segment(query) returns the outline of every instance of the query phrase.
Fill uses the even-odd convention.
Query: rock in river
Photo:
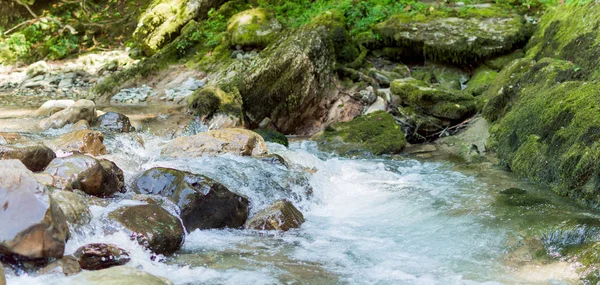
[[[205,132],[192,136],[178,138],[169,143],[162,151],[162,155],[172,157],[199,157],[205,155],[217,155],[227,153],[244,156],[257,156],[267,153],[267,148],[264,139],[258,134],[249,130],[237,129],[230,129],[216,130]]]
[[[114,211],[109,214],[109,218],[117,222],[131,233],[131,236],[137,240],[142,245],[154,252],[160,254],[172,254],[180,248],[183,242],[184,234],[184,230],[179,219],[172,215],[167,211],[156,204],[151,203],[147,205],[125,206]]]
[[[51,175],[65,178],[70,182],[73,189],[79,189],[90,195],[101,197],[110,196],[117,192],[124,191],[123,172],[112,162],[105,160],[98,160],[92,157],[84,155],[72,155],[67,157],[54,159],[48,166],[44,172]]]
[[[96,119],[92,126],[104,130],[118,132],[130,132],[136,130],[131,125],[130,121],[128,117],[122,114],[113,112],[107,112]]]
[[[29,258],[59,258],[63,256],[65,244],[68,238],[68,230],[65,217],[61,209],[48,194],[44,186],[37,182],[32,172],[27,169],[19,160],[0,160],[0,206],[0,223],[2,227],[0,234],[0,254],[8,255],[17,254]]]
[[[238,228],[244,225],[248,216],[248,211],[249,204],[248,199],[232,192],[223,185],[205,176],[167,168],[154,168],[144,172],[143,174],[136,178],[132,187],[135,192],[143,194],[153,194],[167,197],[179,206],[182,212],[181,217],[186,229],[190,232],[196,229],[225,228]]]
[[[53,144],[59,149],[66,152],[81,153],[85,153],[90,154],[95,156],[102,155],[106,154],[106,148],[103,143],[104,139],[104,135],[100,131],[84,130],[77,130],[63,135],[54,141]]]
[[[26,146],[18,145],[0,145],[0,159],[17,159],[21,161],[28,169],[35,172],[42,171],[57,155],[49,148],[45,146],[40,144],[41,145],[30,145]]]
[[[87,271],[77,275],[73,276],[66,280],[66,284],[77,284],[100,285],[136,285],[140,284],[149,285],[173,285],[173,283],[168,280],[152,275],[143,271],[126,266],[118,266],[96,271]]]
[[[60,111],[45,119],[40,122],[40,127],[45,130],[52,128],[61,128],[68,124],[73,124],[81,120],[85,120],[89,122],[93,122],[96,116],[95,106],[94,102],[89,100],[81,99],[65,109]]]
[[[305,221],[303,214],[290,202],[286,200],[279,200],[269,207],[258,212],[245,224],[245,228],[259,230],[271,230],[286,231],[292,228],[299,228],[301,224]]]
[[[74,254],[78,261],[82,269],[89,270],[97,270],[104,269],[115,266],[123,265],[131,260],[129,253],[113,244],[94,243],[85,245],[76,250]]]

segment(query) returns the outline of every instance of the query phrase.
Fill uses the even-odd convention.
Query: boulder
[[[58,138],[51,143],[56,146],[56,148],[62,151],[67,152],[85,154],[90,154],[94,156],[104,155],[107,153],[105,145],[103,143],[104,139],[104,135],[100,131],[84,130],[78,130],[63,135]]]
[[[332,100],[326,96],[333,91],[329,89],[336,57],[332,39],[327,28],[322,25],[311,25],[294,32],[290,32],[280,37],[259,54],[258,58],[254,61],[252,69],[238,75],[236,82],[241,82],[239,88],[244,104],[244,111],[252,123],[259,124],[264,118],[269,117],[276,129],[284,133],[307,133],[312,131],[311,126],[320,121],[327,116],[328,110],[325,103]]]
[[[233,122],[228,125],[243,125],[242,100],[239,93],[230,92],[226,92],[219,88],[214,86],[209,86],[193,92],[188,101],[188,106],[194,114],[205,119],[214,119],[219,117],[230,118]]]
[[[0,145],[0,159],[17,159],[21,161],[29,170],[36,172],[42,171],[57,155],[49,148],[43,145],[30,145],[26,146],[20,145]]]
[[[75,251],[74,255],[78,260],[80,267],[85,270],[100,270],[115,266],[124,265],[131,260],[129,253],[115,245],[111,244],[97,243],[93,243],[82,246]]]
[[[256,8],[241,12],[233,16],[229,21],[227,25],[227,33],[230,39],[232,45],[238,45],[244,47],[251,47],[264,48],[273,41],[281,30],[282,26],[278,21],[274,12],[267,9],[260,8]]]
[[[290,202],[286,200],[279,200],[269,207],[258,212],[245,224],[245,228],[259,230],[268,230],[287,231],[293,228],[299,228],[305,220],[303,214]]]
[[[492,57],[513,50],[527,40],[531,33],[531,26],[523,16],[504,11],[500,8],[493,7],[481,9],[465,9],[455,13],[449,12],[445,13],[440,11],[426,16],[420,13],[415,16],[405,13],[394,16],[389,20],[376,25],[373,30],[389,45],[400,48],[403,57],[425,57],[430,60],[461,65],[466,65]]]
[[[64,274],[65,276],[69,276],[74,275],[80,273],[82,269],[79,264],[77,259],[72,256],[65,256],[60,259],[54,261],[49,264],[36,272],[38,274]]]
[[[27,78],[32,78],[40,75],[44,75],[48,73],[51,69],[49,65],[44,61],[39,61],[32,64],[27,67],[26,72]]]
[[[443,152],[448,153],[461,158],[468,163],[481,161],[484,155],[488,150],[486,145],[490,135],[489,130],[490,124],[484,119],[486,118],[478,117],[472,120],[467,128],[455,135],[441,138],[435,142],[439,149]]]
[[[471,79],[467,83],[467,87],[464,91],[471,94],[474,96],[478,96],[483,94],[491,85],[494,81],[498,73],[484,66],[476,69]]]
[[[146,56],[150,56],[158,52],[162,47],[170,42],[177,36],[185,25],[193,19],[201,20],[205,19],[210,9],[216,9],[227,0],[205,0],[201,1],[189,0],[159,0],[153,2],[141,15],[136,29],[133,34],[133,37]]]
[[[256,130],[252,130],[257,133],[267,142],[277,143],[283,145],[287,147],[289,146],[289,143],[287,137],[281,133],[274,130],[268,129],[254,129]]]
[[[461,68],[445,64],[441,64],[427,61],[424,66],[418,66],[413,69],[411,73],[414,78],[425,82],[441,89],[450,90],[462,90],[462,85],[469,80],[470,74]]]
[[[92,218],[92,214],[89,208],[87,201],[88,197],[84,194],[77,191],[73,192],[67,191],[54,191],[51,196],[63,212],[69,225],[70,231],[73,235],[81,226],[88,224]]]
[[[135,193],[160,195],[168,198],[179,206],[183,223],[188,232],[198,229],[225,228],[239,228],[246,222],[249,211],[249,203],[248,199],[232,192],[223,185],[205,176],[167,168],[154,168],[146,171],[134,180],[132,188]]]
[[[197,135],[185,137],[180,137],[170,142],[162,150],[162,155],[172,157],[199,157],[205,155],[218,155],[228,153],[243,156],[257,156],[267,152],[267,147],[262,137],[258,133],[243,129],[224,129],[222,130],[214,130],[197,134]]]
[[[103,130],[125,133],[135,131],[135,128],[131,126],[130,121],[128,117],[122,114],[113,112],[107,112],[96,119],[92,125],[93,127],[102,129]]]
[[[49,190],[52,191],[56,190],[65,191],[72,191],[71,183],[66,179],[61,177],[55,176],[45,173],[38,173],[34,174],[37,181],[43,185]]]
[[[392,82],[391,89],[392,94],[399,96],[402,105],[414,108],[414,109],[421,110],[424,114],[433,116],[442,119],[453,120],[457,121],[462,120],[476,112],[477,106],[475,98],[471,95],[461,91],[438,89],[433,87],[429,87],[426,83],[413,79],[403,79]]]
[[[36,117],[41,117],[50,116],[55,113],[59,111],[63,110],[74,105],[76,101],[72,100],[51,100],[47,101],[35,111],[31,114]]]
[[[126,266],[118,266],[96,271],[86,271],[78,275],[72,276],[65,280],[68,284],[75,284],[102,285],[136,285],[140,284],[149,285],[173,285],[173,283],[163,278],[155,276],[143,271]]]
[[[184,237],[184,229],[179,219],[161,207],[156,204],[146,204],[148,205],[127,206],[119,208],[108,215],[110,219],[115,221],[127,231],[130,232],[131,236],[137,240],[139,244],[158,254],[171,254],[180,249],[182,245]]]
[[[95,110],[95,106],[94,102],[89,100],[82,99],[77,101],[71,106],[65,109],[55,113],[50,117],[45,119],[40,122],[40,128],[46,130],[52,128],[61,128],[68,124],[73,124],[81,120],[85,120],[89,122],[93,122],[96,116]]]
[[[368,114],[379,111],[387,111],[387,103],[384,98],[380,97],[377,97],[376,101],[365,111],[365,115]]]
[[[87,194],[102,197],[110,196],[117,192],[125,191],[122,171],[111,162],[104,160],[98,160],[92,157],[84,155],[72,155],[67,157],[57,158],[52,161],[45,170],[44,173],[65,178],[71,183],[72,188],[81,190]]]
[[[395,154],[400,152],[406,144],[405,135],[396,122],[392,115],[382,111],[378,111],[367,115],[360,116],[349,122],[338,123],[328,127],[321,133],[314,136],[313,139],[318,141],[319,148],[329,151],[334,151],[340,154],[347,155],[357,152],[368,152],[375,155],[388,154]]]
[[[0,255],[17,255],[28,258],[62,258],[66,244],[69,234],[66,219],[62,211],[55,201],[48,195],[44,186],[37,182],[32,172],[27,169],[19,160],[0,160],[0,205],[4,205],[0,209],[0,223],[4,229],[0,233]]]
[[[406,135],[408,142],[413,143],[421,143],[433,138],[437,134],[452,125],[450,121],[441,119],[422,113],[411,107],[403,107],[401,106],[396,109],[396,118],[401,124]]]

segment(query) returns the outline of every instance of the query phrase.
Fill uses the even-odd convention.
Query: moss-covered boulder
[[[527,46],[527,57],[532,59],[539,60],[545,57],[561,59],[572,62],[580,74],[579,77],[586,79],[596,79],[600,78],[600,63],[598,59],[600,56],[600,24],[600,4],[592,2],[586,5],[562,5],[548,10],[542,18],[535,32]]]
[[[394,16],[389,20],[379,24],[374,27],[375,32],[383,39],[386,45],[401,48],[400,52],[405,56],[414,57],[424,57],[429,60],[465,65],[507,52],[524,43],[530,35],[531,29],[524,17],[509,12],[496,7],[491,8],[463,10],[462,13],[452,13],[437,11],[427,14],[418,14],[414,16],[407,14],[402,14]]]
[[[476,110],[476,102],[473,96],[464,92],[456,90],[446,90],[429,87],[426,83],[413,79],[402,79],[392,82],[390,90],[394,95],[399,96],[402,105],[411,107],[421,111],[422,113],[442,119],[453,120],[461,120],[473,114]]]
[[[453,90],[462,90],[462,85],[469,80],[470,74],[462,69],[451,65],[427,62],[422,66],[418,66],[413,69],[411,73],[414,78],[421,80],[427,83],[432,84],[442,89]]]
[[[383,111],[378,111],[364,116],[360,116],[349,122],[339,123],[329,127],[323,132],[313,138],[319,142],[319,148],[330,151],[334,151],[340,154],[351,154],[359,152],[368,152],[375,155],[400,153],[406,144],[405,135],[396,122],[393,116]]]
[[[192,19],[202,19],[206,17],[211,8],[217,8],[227,0],[205,0],[201,1],[187,0],[155,0],[140,17],[138,24],[133,36],[138,45],[147,56],[153,55],[180,33],[181,29]]]
[[[242,104],[241,95],[237,92],[226,92],[215,86],[209,86],[193,92],[195,93],[188,98],[188,105],[190,109],[195,115],[208,119],[221,115],[229,117],[241,124],[243,121]]]
[[[316,28],[323,27],[326,29],[333,44],[337,60],[343,63],[350,63],[354,69],[363,62],[367,52],[366,48],[359,51],[359,47],[355,44],[346,27],[347,19],[339,11],[332,10],[330,11],[326,11],[315,17],[309,26],[311,28]]]
[[[503,84],[487,91],[489,99],[484,109],[484,115],[493,122],[489,146],[496,151],[500,159],[514,172],[533,181],[549,184],[557,193],[572,197],[583,204],[596,207],[600,201],[600,179],[597,174],[600,170],[600,134],[600,123],[598,93],[600,87],[598,83],[577,81],[578,75],[575,64],[567,61],[546,58],[539,61],[524,59],[515,61],[499,74],[495,84]]]
[[[490,86],[494,81],[498,73],[495,71],[490,69],[486,66],[482,66],[475,70],[474,74],[471,78],[467,83],[467,87],[465,90],[466,92],[471,94],[474,96],[478,96],[484,93]]]
[[[275,40],[282,27],[275,15],[275,13],[267,9],[260,8],[256,8],[241,12],[233,16],[229,21],[227,25],[227,33],[230,39],[230,43],[233,45],[239,45],[243,47],[251,47],[264,48],[274,40]]]
[[[254,62],[251,69],[239,74],[232,82],[241,82],[239,90],[243,99],[245,113],[254,125],[258,125],[264,118],[269,117],[277,129],[284,133],[296,133],[301,132],[300,128],[313,123],[326,116],[328,109],[321,103],[325,100],[331,100],[326,97],[333,89],[330,84],[336,58],[331,38],[326,27],[317,25],[300,29],[283,35],[264,50]]]
[[[518,50],[511,53],[503,55],[493,58],[489,59],[484,62],[485,66],[489,67],[495,71],[500,71],[506,66],[515,60],[525,57],[525,53],[521,50]]]
[[[270,142],[277,143],[283,145],[287,147],[289,146],[289,143],[287,137],[283,134],[279,132],[273,130],[267,129],[255,129],[253,131],[259,134],[266,142]]]

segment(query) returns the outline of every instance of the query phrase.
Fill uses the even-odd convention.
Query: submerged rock
[[[155,204],[149,204],[147,205],[127,206],[117,209],[109,214],[109,218],[117,222],[123,227],[130,232],[132,238],[135,238],[139,244],[158,254],[171,254],[180,249],[182,245],[184,236],[184,230],[179,219],[171,214],[166,210]]]
[[[229,21],[227,25],[227,33],[230,39],[232,45],[239,45],[243,47],[254,47],[263,48],[276,39],[278,32],[283,28],[277,20],[275,13],[269,10],[261,8],[257,8],[241,12],[233,16]]]
[[[531,32],[531,28],[523,16],[508,13],[498,8],[488,8],[486,9],[474,9],[468,10],[466,15],[455,15],[463,18],[446,15],[442,13],[434,13],[430,16],[419,15],[415,16],[404,14],[393,16],[390,20],[376,25],[374,29],[378,35],[393,46],[402,48],[402,54],[406,57],[425,57],[429,60],[434,60],[442,62],[465,65],[491,57],[512,50],[527,40]]]
[[[37,182],[32,172],[27,169],[19,160],[0,160],[0,205],[4,205],[0,209],[0,223],[2,227],[0,234],[0,254],[7,255],[15,254],[28,258],[59,258],[63,256],[65,245],[69,235],[66,219],[62,211],[55,201],[48,195],[44,186]]]
[[[173,285],[173,283],[163,278],[157,277],[143,271],[126,266],[118,266],[96,271],[86,271],[80,274],[70,277],[66,281],[67,283],[76,284],[103,285],[134,285],[138,284],[151,285]]]
[[[328,150],[333,150],[341,154],[351,154],[357,152],[368,152],[375,155],[400,153],[406,144],[405,135],[396,122],[392,115],[382,111],[378,111],[364,116],[360,116],[349,122],[335,124],[325,129],[325,131],[312,138],[319,142],[319,147]]]
[[[188,232],[198,229],[225,228],[238,228],[244,225],[247,219],[249,211],[249,203],[248,199],[232,192],[223,185],[205,176],[167,168],[154,168],[146,171],[134,180],[132,187],[135,193],[160,195],[168,198],[179,206],[183,223]]]
[[[286,231],[292,228],[299,228],[305,220],[301,212],[290,202],[286,200],[279,200],[269,207],[258,212],[245,224],[245,228],[259,230],[269,230]]]
[[[104,134],[98,131],[86,130],[80,130],[72,132],[63,135],[52,142],[60,150],[66,152],[78,153],[83,154],[90,154],[94,156],[104,155],[107,153],[105,145],[103,144],[104,138]]]
[[[21,161],[29,170],[36,172],[42,171],[57,155],[49,148],[43,145],[31,145],[27,146],[19,145],[0,145],[0,159],[17,159]]]
[[[73,124],[81,120],[85,120],[89,122],[93,122],[96,117],[95,104],[94,102],[89,100],[82,99],[77,101],[71,106],[65,109],[55,113],[50,117],[45,119],[40,122],[40,128],[44,129],[44,130],[52,128],[61,128],[68,124]]]
[[[197,134],[193,136],[183,137],[178,138],[168,143],[166,147],[162,149],[162,155],[172,157],[199,157],[205,155],[218,155],[228,153],[244,156],[258,156],[267,152],[267,147],[262,137],[258,134],[247,129],[232,129],[214,130]]]
[[[85,245],[77,249],[74,255],[78,260],[80,267],[85,270],[100,270],[115,266],[123,265],[131,260],[129,253],[123,249],[113,244],[94,243]]]
[[[54,159],[46,169],[44,173],[65,178],[70,182],[73,189],[79,189],[88,194],[100,197],[110,196],[117,192],[124,191],[123,171],[111,162],[106,160],[98,160],[92,157],[84,155],[72,155],[67,157]]]
[[[91,125],[94,127],[109,131],[120,132],[129,133],[127,132],[135,131],[135,128],[131,126],[130,121],[128,117],[122,114],[113,112],[108,112],[95,119],[94,123]]]

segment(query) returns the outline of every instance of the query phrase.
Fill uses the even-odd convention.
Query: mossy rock
[[[462,69],[454,66],[436,63],[427,62],[424,66],[419,66],[413,69],[411,73],[414,78],[421,80],[427,83],[435,85],[437,87],[448,90],[462,90],[462,85],[470,79],[470,75]]]
[[[242,104],[240,95],[233,92],[226,92],[215,86],[210,86],[197,90],[188,100],[188,105],[190,109],[195,115],[203,117],[210,117],[217,113],[221,113],[235,116],[242,117]]]
[[[600,63],[597,58],[600,58],[600,4],[592,2],[585,5],[562,5],[549,9],[541,19],[535,32],[531,39],[526,46],[526,51],[527,57],[535,60],[539,60],[545,57],[549,57],[569,61],[573,63],[580,73],[579,78],[591,80],[600,78]]]
[[[464,91],[474,96],[478,96],[484,93],[490,86],[498,75],[496,71],[490,69],[486,66],[482,66],[475,70],[474,74],[471,78],[467,83],[467,87]]]
[[[500,194],[496,198],[496,202],[503,205],[509,206],[528,207],[547,204],[550,202],[543,198],[537,197],[528,193],[524,190],[516,188],[510,188],[500,192]]]
[[[227,25],[227,33],[230,39],[231,45],[239,45],[245,47],[253,47],[264,48],[275,39],[282,28],[275,15],[275,13],[267,9],[260,8],[256,8],[241,12],[233,16],[229,21]]]
[[[148,57],[156,53],[178,35],[183,27],[192,19],[197,19],[201,20],[206,18],[209,10],[218,7],[227,0],[210,0],[197,2],[190,0],[155,0],[140,17],[137,29],[133,32],[133,37],[138,45]]]
[[[289,146],[289,143],[287,137],[283,134],[279,132],[273,130],[267,129],[255,129],[253,131],[259,134],[266,142],[270,142],[277,143],[283,145],[287,147]]]
[[[476,102],[473,96],[461,91],[445,90],[429,87],[424,82],[413,79],[408,79],[404,80],[397,80],[391,83],[391,92],[395,95],[399,96],[403,105],[409,106],[423,111],[424,114],[430,115],[441,119],[456,120],[464,119],[476,111]]]
[[[329,127],[321,134],[314,137],[319,143],[319,147],[324,150],[333,151],[343,155],[350,155],[359,152],[368,152],[375,155],[390,154],[400,153],[406,144],[405,135],[396,122],[393,116],[383,111],[377,111],[364,116],[360,116],[349,122],[339,123]]]
[[[503,55],[487,60],[484,62],[485,66],[486,66],[498,72],[500,71],[506,66],[515,60],[525,57],[525,53],[521,50],[517,50],[508,54]]]
[[[346,27],[347,19],[339,12],[335,10],[327,11],[315,17],[309,26],[313,28],[325,27],[333,44],[338,61],[343,62],[352,62],[359,59],[353,68],[357,68],[361,65],[366,55],[366,51],[362,55],[362,52],[353,41],[352,38],[348,32]]]
[[[428,60],[432,60],[460,65],[466,65],[504,53],[524,44],[531,34],[531,25],[521,16],[496,7],[485,9],[473,9],[447,12],[443,11],[437,11],[427,14],[422,13],[414,15],[406,14],[397,15],[386,21],[375,26],[374,30],[383,40],[386,45],[402,48],[402,53],[407,57],[418,55]]]
[[[595,207],[600,204],[600,178],[597,174],[600,170],[600,125],[598,93],[600,83],[573,81],[579,75],[573,63],[561,60],[545,58],[537,62],[529,59],[517,60],[499,74],[496,83],[504,83],[492,94],[484,109],[484,115],[494,123],[490,130],[491,135],[488,145],[496,152],[503,163],[517,174],[530,180],[548,185],[559,194],[571,197],[583,205]],[[508,70],[518,69],[518,72],[503,74]]]

